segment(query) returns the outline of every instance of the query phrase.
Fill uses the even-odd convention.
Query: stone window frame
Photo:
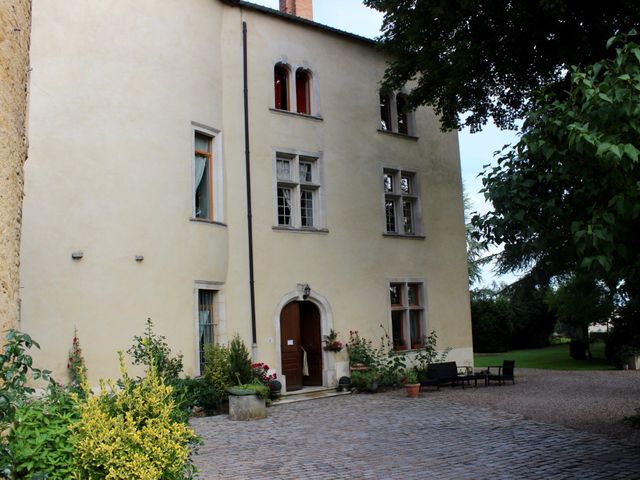
[[[190,125],[191,143],[191,148],[189,153],[191,205],[191,212],[190,221],[197,222],[214,224],[225,226],[225,213],[223,172],[224,164],[222,142],[222,134],[220,130],[198,122],[192,121]],[[195,197],[196,187],[195,183],[196,175],[194,158],[196,150],[196,134],[204,135],[210,138],[211,159],[210,160],[211,184],[211,193],[210,191],[212,210],[208,218],[196,217],[196,206]]]
[[[387,293],[388,323],[388,329],[391,341],[395,350],[414,350],[421,347],[423,340],[427,333],[427,308],[426,285],[424,278],[409,277],[388,279],[386,283]],[[412,338],[411,323],[412,313],[419,315],[419,336]],[[401,339],[395,338],[394,334],[398,329],[394,327],[394,318],[398,313],[401,317]],[[399,287],[400,291],[400,303],[392,303],[392,297],[391,293],[393,285]],[[414,288],[417,293],[417,301],[413,305],[409,301],[409,288]]]
[[[421,192],[419,174],[417,170],[397,165],[382,165],[381,171],[382,197],[382,216],[383,236],[423,239],[424,237],[422,214]],[[403,220],[404,216],[404,202],[410,202],[412,213],[411,223],[413,232],[405,232],[404,224]],[[388,229],[387,206],[387,201],[393,201],[394,205],[395,218],[394,223],[395,230]],[[401,186],[401,181],[405,176],[410,178],[411,184],[409,192],[403,192]],[[393,191],[388,191],[386,187],[386,179],[387,175],[393,175]]]
[[[395,92],[387,92],[381,90],[379,92],[379,109],[378,132],[392,134],[406,137],[416,139],[416,126],[415,113],[412,109],[403,113],[398,110],[398,99],[408,99],[408,94],[403,91]],[[406,123],[405,131],[401,131],[399,119],[404,115]],[[383,98],[388,99],[386,104],[387,114],[383,114]]]
[[[322,154],[317,152],[310,152],[291,149],[279,148],[274,150],[272,158],[273,166],[272,170],[273,178],[273,230],[329,233],[326,224],[325,201],[325,184],[323,167]],[[291,199],[291,224],[279,224],[278,197],[279,188],[289,188],[293,193]],[[313,207],[313,226],[302,226],[301,197],[301,191],[311,192]],[[291,162],[290,169],[290,178],[278,177],[278,160],[286,160]],[[300,162],[311,163],[312,182],[305,181],[300,178]]]

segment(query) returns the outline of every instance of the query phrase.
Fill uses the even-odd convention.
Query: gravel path
[[[438,392],[430,389],[424,395],[469,406],[480,406],[522,415],[528,419],[543,422],[563,425],[574,429],[608,435],[640,448],[640,430],[632,429],[622,422],[624,417],[633,414],[635,409],[640,407],[640,371],[561,371],[534,369],[516,369],[516,385],[508,384],[501,387],[497,386],[459,389],[443,388]]]

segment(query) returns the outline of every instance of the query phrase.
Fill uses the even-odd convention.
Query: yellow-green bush
[[[191,478],[195,470],[190,459],[190,448],[198,439],[194,432],[185,424],[179,421],[178,411],[172,396],[172,388],[164,383],[152,367],[139,382],[134,382],[127,376],[122,353],[120,353],[122,380],[118,388],[111,382],[101,382],[101,395],[90,395],[87,391],[87,401],[80,406],[81,419],[71,426],[76,450],[77,468],[81,478],[96,479],[139,479],[150,480],[165,479],[169,480]]]

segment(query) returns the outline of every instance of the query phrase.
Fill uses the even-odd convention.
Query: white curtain
[[[195,158],[195,190],[197,190],[202,180],[206,164],[207,159],[204,157],[196,155]]]
[[[210,312],[205,310],[206,311],[199,311],[199,316],[200,332],[201,340],[202,344],[211,343],[210,332],[210,328],[207,327],[210,323],[209,319],[210,315]]]

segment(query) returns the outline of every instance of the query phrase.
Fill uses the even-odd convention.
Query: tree
[[[598,323],[604,323],[608,321],[613,311],[613,298],[605,286],[590,276],[582,274],[583,275],[575,275],[562,279],[558,288],[548,294],[545,300],[551,310],[556,312],[558,320],[570,328],[570,336],[582,351],[573,353],[580,358],[590,358],[588,327]]]
[[[527,115],[520,142],[504,152],[497,167],[489,168],[483,179],[485,197],[493,204],[494,210],[484,215],[475,215],[472,221],[487,243],[504,244],[504,249],[499,258],[502,272],[534,266],[552,276],[564,275],[575,272],[603,282],[610,290],[631,301],[640,297],[640,238],[637,234],[640,205],[640,48],[634,39],[638,36],[633,32],[611,40],[608,44],[614,56],[583,69],[572,67],[570,90],[563,96],[548,90],[533,95],[531,112]]]
[[[471,211],[471,201],[463,185],[463,200],[465,223],[465,230],[467,253],[467,258],[469,277],[469,285],[472,286],[482,279],[481,267],[490,261],[491,256],[483,256],[487,249],[473,234],[475,229],[471,223],[470,213]]]
[[[617,33],[629,31],[640,23],[640,2],[625,0],[594,2],[575,0],[364,0],[365,5],[384,13],[382,44],[391,57],[383,85],[388,89],[398,90],[412,80],[417,81],[409,97],[410,106],[431,105],[440,117],[444,129],[454,129],[466,125],[476,132],[491,117],[500,128],[513,127],[514,121],[528,112],[531,95],[542,86],[555,85],[561,94],[568,84],[568,73],[571,65],[588,65],[606,57],[606,40]],[[472,113],[462,121],[460,115]]]

